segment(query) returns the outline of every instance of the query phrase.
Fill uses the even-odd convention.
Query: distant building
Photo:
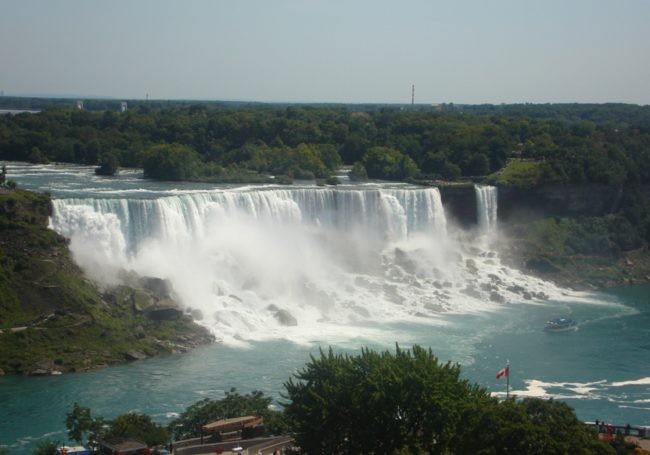
[[[80,110],[83,110],[84,108],[84,104],[83,100],[77,100],[75,104],[75,107]]]
[[[122,101],[120,105],[120,112],[126,112],[128,108],[128,105],[126,101]]]

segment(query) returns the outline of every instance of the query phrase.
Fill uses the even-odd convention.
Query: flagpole
[[[509,379],[510,375],[509,368],[509,359],[507,362],[507,367],[506,365],[507,370],[506,379],[507,377],[506,395],[506,400],[510,399],[509,398]]]

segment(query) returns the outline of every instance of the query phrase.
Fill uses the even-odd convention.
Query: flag
[[[496,378],[499,379],[503,377],[506,377],[506,379],[509,375],[509,365],[506,366],[506,367],[502,369],[496,374]]]

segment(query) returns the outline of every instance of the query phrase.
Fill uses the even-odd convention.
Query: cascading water
[[[93,279],[107,283],[118,283],[120,269],[132,270],[141,275],[170,279],[181,302],[190,309],[225,342],[283,337],[305,342],[318,337],[332,337],[368,322],[406,321],[436,323],[441,312],[481,311],[509,300],[507,289],[522,281],[521,273],[502,267],[494,253],[478,252],[457,242],[447,235],[447,225],[439,191],[435,188],[360,188],[340,189],[306,188],[274,189],[261,187],[191,192],[149,199],[103,198],[55,199],[52,227],[71,240],[71,248],[77,261]],[[532,292],[548,287],[528,277]]]
[[[497,188],[493,186],[475,185],[475,189],[477,205],[477,213],[478,223],[483,232],[490,234],[495,231],[497,224]]]

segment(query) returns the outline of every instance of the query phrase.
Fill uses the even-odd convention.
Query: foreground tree
[[[580,422],[571,408],[565,403],[549,400],[527,398],[521,401],[509,400],[499,402],[495,399],[467,408],[462,417],[463,424],[458,430],[452,443],[455,453],[470,453],[480,455],[513,454],[528,454],[532,455],[591,454],[602,455],[615,453],[614,449],[606,443],[597,440],[597,436]]]
[[[58,448],[60,444],[56,441],[53,441],[49,439],[45,439],[38,442],[35,448],[32,453],[35,455],[59,455]]]
[[[466,454],[612,454],[612,448],[601,442],[578,420],[570,407],[564,403],[534,399],[500,401],[491,397],[485,389],[461,379],[459,365],[439,362],[432,352],[416,345],[410,351],[397,348],[394,354],[387,351],[379,353],[364,349],[359,356],[336,354],[331,350],[314,358],[285,385],[288,400],[285,411],[297,443],[307,454],[403,453]]]
[[[134,413],[130,413],[119,416],[111,422],[110,429],[105,436],[108,438],[116,438],[133,439],[145,442],[149,447],[153,446],[166,444],[170,439],[170,434],[166,428],[153,422],[150,416]]]
[[[81,406],[75,402],[71,411],[66,415],[65,424],[68,431],[68,437],[72,440],[77,442],[83,445],[87,435],[89,445],[94,445],[98,438],[102,437],[107,423],[100,417],[93,419],[90,408]]]
[[[201,427],[208,423],[223,419],[251,415],[257,415],[264,418],[265,427],[267,434],[280,434],[286,432],[286,426],[281,412],[269,409],[272,402],[272,398],[265,396],[261,391],[254,391],[250,394],[240,395],[234,388],[226,393],[226,397],[220,400],[204,399],[190,406],[176,419],[170,422],[169,426],[176,440],[201,436]]]
[[[289,401],[285,410],[298,444],[309,454],[352,453],[394,453],[400,451],[411,453],[444,453],[449,447],[463,410],[473,403],[488,399],[487,391],[459,378],[460,368],[458,364],[440,363],[432,352],[416,345],[412,350],[401,350],[398,345],[394,354],[387,351],[379,353],[366,349],[358,356],[336,354],[330,349],[326,355],[322,350],[319,358],[312,357],[306,367],[295,375],[297,380],[290,379],[285,385]]]

